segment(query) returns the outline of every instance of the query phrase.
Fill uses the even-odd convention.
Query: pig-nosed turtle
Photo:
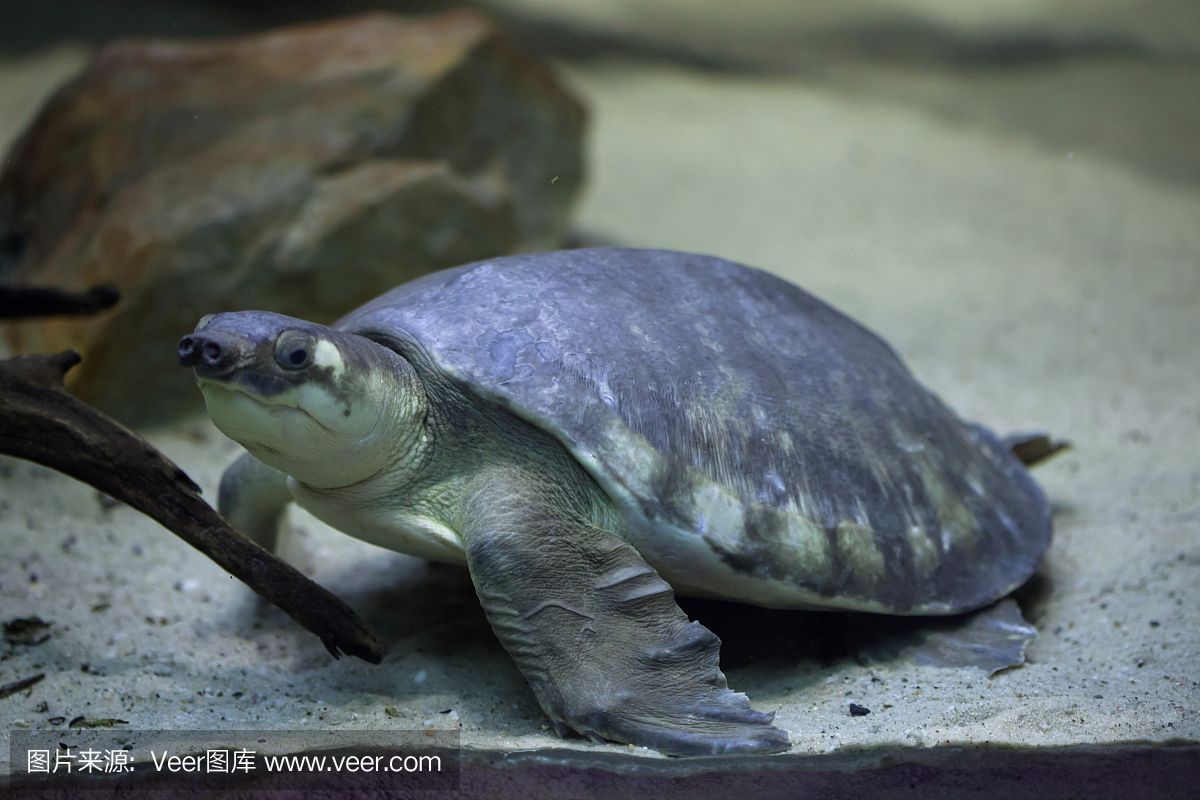
[[[498,258],[431,274],[385,294],[328,327],[272,313],[249,311],[208,315],[180,344],[180,362],[193,369],[214,424],[248,450],[222,478],[220,509],[241,529],[270,547],[279,510],[292,499],[339,530],[400,552],[466,564],[487,617],[558,732],[650,746],[672,755],[786,750],[789,736],[728,686],[718,664],[720,639],[677,607],[674,594],[717,597],[777,608],[844,609],[905,615],[949,614],[982,607],[1029,579],[1050,541],[1049,505],[1019,459],[988,430],[962,421],[919,383],[878,336],[798,288],[770,274],[716,258],[657,250],[589,249]]]

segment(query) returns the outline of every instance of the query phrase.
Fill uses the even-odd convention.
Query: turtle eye
[[[287,370],[299,370],[310,366],[313,362],[315,347],[316,343],[312,337],[305,333],[290,331],[281,335],[276,342],[275,358],[279,366]]]

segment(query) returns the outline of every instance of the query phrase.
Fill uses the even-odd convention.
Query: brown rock
[[[117,285],[124,299],[117,309],[94,318],[52,320],[8,326],[7,335],[21,352],[52,352],[71,347],[85,355],[69,386],[81,397],[128,421],[148,421],[198,403],[183,371],[174,366],[175,341],[203,314],[218,310],[261,308],[326,322],[380,292],[427,271],[518,249],[551,246],[561,238],[582,178],[583,109],[542,64],[513,48],[483,17],[466,11],[412,19],[378,14],[212,42],[127,41],[102,50],[83,74],[56,93],[11,151],[0,179],[0,280],[72,289],[107,283]]]

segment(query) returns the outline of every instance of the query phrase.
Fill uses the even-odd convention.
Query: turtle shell
[[[467,393],[510,411],[559,439],[606,491],[625,517],[630,541],[679,592],[732,598],[773,607],[826,607],[905,614],[954,613],[988,604],[1030,578],[1050,540],[1049,504],[1022,464],[988,430],[961,420],[918,382],[883,340],[812,295],[768,273],[713,257],[658,250],[585,249],[497,258],[425,276],[379,297],[337,323],[336,327],[372,338],[439,369]]]

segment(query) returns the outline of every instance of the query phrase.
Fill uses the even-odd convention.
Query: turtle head
[[[424,440],[423,429],[427,401],[422,384],[409,363],[388,348],[359,336],[279,314],[255,311],[214,314],[201,319],[194,332],[181,338],[178,351],[180,365],[191,368],[214,424],[224,433],[241,444],[259,460],[315,488],[336,488],[355,484],[417,457],[416,450]]]

